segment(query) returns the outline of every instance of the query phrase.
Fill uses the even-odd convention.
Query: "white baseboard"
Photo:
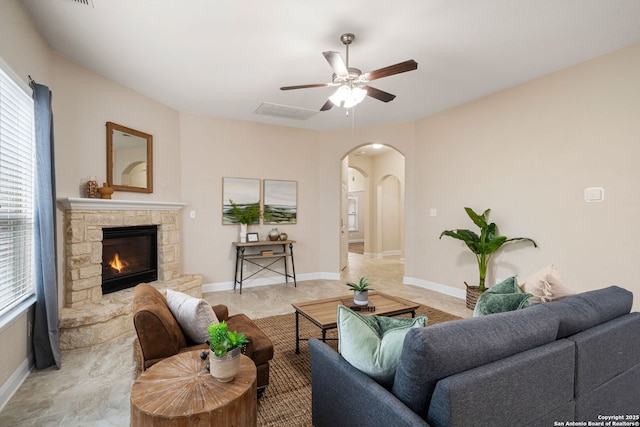
[[[427,289],[463,300],[466,300],[466,290],[457,288],[451,286],[416,278],[405,276],[403,278],[403,284],[415,285]],[[243,282],[243,288],[247,288],[286,283],[284,277],[274,276],[264,278],[250,279]],[[334,280],[339,281],[341,277],[340,273],[320,272],[313,273],[299,274],[296,276],[297,282],[309,280]],[[210,283],[201,285],[203,293],[231,290],[233,290],[233,281]],[[289,283],[294,282],[290,278]]]
[[[462,289],[457,288],[446,285],[415,278],[411,277],[403,276],[403,284],[408,284],[417,286],[447,295],[460,299],[465,300],[466,298],[466,291]]]
[[[255,287],[286,283],[285,278],[280,276],[274,276],[268,277],[254,279],[250,279],[243,281],[243,288]],[[316,272],[317,273],[296,274],[296,282],[311,280],[340,280],[340,273]],[[204,284],[202,286],[203,293],[229,290],[233,290],[233,281],[227,281],[225,282],[220,282]],[[293,283],[293,279],[289,278],[289,283]]]
[[[30,354],[28,358],[24,360],[8,379],[4,383],[0,388],[0,412],[2,411],[11,398],[18,390],[30,373],[33,366],[33,354]]]

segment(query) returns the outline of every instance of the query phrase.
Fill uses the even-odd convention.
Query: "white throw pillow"
[[[559,274],[557,269],[552,263],[546,267],[530,276],[520,284],[521,289],[527,293],[534,294],[530,301],[533,303],[544,303],[561,299],[576,293],[574,290],[566,286]]]
[[[166,293],[166,297],[169,308],[180,326],[189,339],[197,344],[204,343],[208,340],[208,326],[214,323],[218,323],[217,317],[211,306],[206,300],[193,297],[183,293],[167,289]]]

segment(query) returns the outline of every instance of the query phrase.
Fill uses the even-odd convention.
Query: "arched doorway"
[[[363,256],[373,258],[379,258],[398,254],[401,260],[404,252],[404,216],[405,162],[404,155],[391,146],[377,144],[366,144],[353,149],[342,159],[341,222],[341,241],[340,250],[341,270],[348,266],[348,249],[350,240],[362,240],[364,244]],[[349,229],[354,222],[354,215],[357,215],[358,226],[356,231]],[[350,188],[350,184],[359,184],[357,189]],[[356,201],[356,212],[353,212],[354,200]]]

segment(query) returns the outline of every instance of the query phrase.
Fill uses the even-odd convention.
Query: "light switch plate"
[[[601,187],[589,187],[584,189],[584,200],[587,202],[599,202],[604,200],[604,189]]]

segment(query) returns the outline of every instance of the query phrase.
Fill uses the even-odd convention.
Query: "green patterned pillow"
[[[339,345],[338,350],[342,357],[352,365],[384,386],[388,386],[392,384],[405,336],[409,329],[416,327],[424,327],[427,323],[427,316],[418,316],[414,318],[395,318],[383,316],[369,315],[363,316],[340,304],[337,309],[337,325],[339,337]]]
[[[530,306],[530,298],[534,295],[527,293],[523,293],[518,285],[516,276],[513,276],[500,283],[493,286],[485,291],[478,299],[472,316],[477,317],[489,314],[511,311],[524,308]]]

